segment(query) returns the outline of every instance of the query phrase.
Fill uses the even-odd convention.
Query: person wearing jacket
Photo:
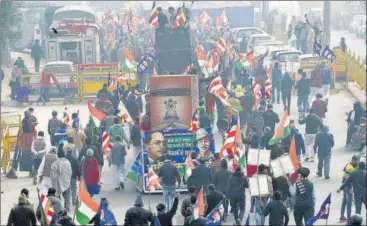
[[[93,158],[94,151],[91,149],[87,149],[86,154],[86,156],[80,161],[79,168],[80,176],[84,179],[88,192],[92,198],[95,194],[99,194],[100,188],[99,189],[100,172],[98,164],[98,162],[94,156]]]
[[[283,146],[283,150],[286,152],[290,152],[289,151],[291,140],[293,136],[295,137],[296,153],[298,160],[301,161],[301,157],[303,154],[304,156],[306,152],[305,143],[301,133],[299,133],[299,131],[296,127],[294,123],[292,123],[289,125],[290,129],[290,135],[281,141],[281,142]]]
[[[265,109],[263,108],[265,107],[259,107],[259,110],[257,111],[253,111],[253,113],[249,120],[249,124],[248,126],[255,129],[255,133],[258,138],[257,141],[257,148],[260,148],[261,144],[261,138],[263,135],[265,125],[264,120],[262,116]]]
[[[205,212],[205,216],[209,216],[207,215],[211,213],[211,212],[225,197],[223,193],[215,189],[217,188],[212,184],[209,184],[208,187],[208,193],[206,197],[206,201],[207,207]]]
[[[127,103],[126,104],[126,108],[129,114],[132,118],[135,118],[139,116],[139,112],[140,110],[139,105],[136,100],[134,94],[130,93],[128,97]]]
[[[215,186],[216,190],[227,196],[227,185],[231,174],[228,170],[228,167],[227,160],[223,159],[221,160],[220,161],[220,166],[219,170],[214,173],[213,174],[213,185]]]
[[[209,116],[206,112],[205,109],[201,109],[199,113],[199,122],[200,128],[205,128],[203,129],[211,128],[211,124],[210,121]]]
[[[114,120],[116,117],[114,114],[114,110],[111,110],[106,117],[102,122],[101,127],[105,128],[104,129],[104,131],[109,131],[109,130],[114,124]]]
[[[136,117],[134,123],[134,124],[131,129],[130,136],[130,140],[132,143],[134,156],[136,156],[139,152],[140,151],[142,146],[141,143],[141,129],[139,123],[139,117]]]
[[[49,151],[43,156],[41,163],[38,169],[37,177],[37,181],[41,188],[43,188],[43,190],[48,191],[48,189],[52,187],[51,178],[51,167],[53,163],[57,160],[56,148],[55,147],[51,147]]]
[[[71,195],[72,201],[72,205],[76,205],[77,203],[77,189],[78,175],[80,175],[79,170],[79,163],[78,159],[74,156],[72,150],[70,149],[68,149],[66,155],[66,159],[69,160],[70,164],[71,164],[72,174],[70,184]]]
[[[308,115],[304,118],[299,120],[299,124],[301,125],[306,124],[305,129],[305,135],[306,155],[307,155],[305,161],[311,160],[309,161],[313,162],[314,160],[314,155],[315,155],[313,147],[315,140],[316,135],[319,131],[322,128],[323,124],[320,118],[315,114],[315,110],[311,108]]]
[[[303,117],[306,112],[308,111],[309,105],[309,97],[311,90],[310,84],[310,80],[307,78],[306,73],[301,70],[303,69],[299,69],[299,74],[301,74],[301,79],[296,83],[294,88],[297,89],[297,105],[299,114],[299,118]]]
[[[310,80],[311,93],[309,97],[309,104],[315,96],[319,93],[322,93],[322,83],[323,75],[321,70],[321,66],[319,65],[318,65],[312,70]]]
[[[321,131],[317,135],[316,134],[314,147],[315,153],[318,153],[318,171],[316,174],[321,177],[322,175],[322,168],[324,168],[324,171],[325,179],[330,179],[330,174],[329,176],[330,168],[331,150],[334,146],[334,139],[333,135],[329,132],[329,127],[324,125]]]
[[[340,218],[339,221],[341,222],[345,222],[346,220],[351,218],[353,195],[352,185],[350,183],[344,187],[343,192],[343,198],[341,206]],[[357,168],[359,159],[358,155],[354,155],[352,158],[351,162],[346,165],[343,170],[344,172],[342,183],[343,183],[348,179],[352,172]],[[345,216],[345,209],[347,213],[347,219]]]
[[[358,165],[357,169],[353,172],[351,174],[348,178],[337,191],[338,193],[351,183],[352,185],[354,196],[356,212],[357,214],[361,214],[362,202],[365,206],[365,208],[367,208],[366,203],[366,196],[367,192],[366,187],[367,189],[366,180],[367,176],[366,167],[366,163],[364,162],[359,162]]]
[[[65,202],[64,204],[64,208],[68,211],[70,211],[70,185],[72,173],[71,165],[69,161],[65,158],[65,153],[63,149],[63,145],[59,145],[57,153],[58,158],[51,166],[51,177],[52,187],[56,189],[56,196],[59,197],[63,196]]]
[[[172,208],[170,209],[166,213],[166,207],[165,205],[161,203],[156,206],[157,212],[158,212],[157,217],[160,223],[160,225],[169,226],[173,226],[172,220],[176,213],[178,206],[179,199],[177,195],[175,193],[175,196]],[[156,226],[154,220],[151,224],[151,226]]]
[[[191,187],[193,186],[189,187],[188,188],[188,195],[183,201],[181,205],[181,214],[183,217],[187,217],[187,211],[191,206],[196,204],[196,192],[195,187]]]
[[[140,195],[136,198],[134,206],[128,209],[125,215],[124,225],[127,226],[137,226],[135,225],[144,226],[149,226],[149,222],[152,222],[153,218],[153,214],[150,211],[143,208],[144,206],[143,200],[141,195]]]
[[[272,84],[272,103],[275,103],[275,97],[278,104],[280,103],[280,93],[281,85],[282,73],[279,67],[279,62],[275,62],[274,66],[272,69],[271,73],[272,79],[271,78]],[[275,95],[275,91],[276,93],[276,98]]]
[[[125,146],[121,143],[121,138],[118,136],[116,136],[116,141],[114,144],[110,153],[110,160],[115,173],[115,174],[116,185],[115,190],[125,189],[125,183],[124,185],[125,179],[125,158],[127,154]]]
[[[278,114],[274,112],[272,104],[268,104],[267,107],[267,111],[265,111],[262,115],[264,121],[264,125],[265,127],[269,127],[271,129],[271,133],[273,133],[274,135],[275,129],[275,125],[280,122]]]
[[[326,99],[328,99],[330,92],[330,91],[332,80],[333,79],[332,76],[330,68],[323,62],[321,65],[322,69],[322,80],[323,94]]]
[[[289,221],[289,217],[286,205],[284,203],[282,200],[282,193],[279,191],[275,191],[274,194],[274,199],[269,202],[266,206],[264,211],[264,215],[265,217],[269,215],[269,225],[287,226]]]
[[[199,161],[200,165],[196,166],[195,167],[187,181],[187,186],[194,186],[196,190],[197,194],[200,190],[202,186],[205,192],[207,188],[207,187],[212,181],[212,173],[210,168],[206,166],[205,165],[205,161],[202,157]]]
[[[67,125],[63,123],[63,125],[62,123],[60,129],[55,132],[54,137],[54,142],[55,146],[57,146],[61,143],[67,142]]]
[[[297,170],[300,177],[290,188],[290,192],[292,196],[295,200],[294,212],[293,212],[296,225],[303,225],[307,222],[310,217],[314,216],[314,210],[316,198],[315,197],[315,193],[314,184],[307,179],[311,171],[307,168],[303,167]]]
[[[32,46],[31,51],[31,56],[34,61],[35,72],[39,72],[40,62],[41,59],[43,55],[42,47],[41,46],[38,39],[37,38]]]
[[[245,193],[245,189],[248,188],[248,183],[247,179],[243,174],[240,167],[237,167],[235,171],[229,179],[227,186],[227,190],[226,194],[230,201],[231,209],[232,207],[232,212],[236,221],[238,220],[242,221],[245,211],[245,204],[246,200]]]
[[[161,178],[161,186],[163,191],[163,195],[165,206],[169,209],[171,209],[172,205],[172,200],[176,194],[176,181],[178,185],[179,188],[181,183],[181,178],[177,166],[172,163],[171,159],[167,156],[163,164],[158,170],[157,176]]]
[[[61,127],[62,125],[61,119],[60,121],[57,117],[58,114],[57,111],[52,111],[52,117],[48,122],[48,133],[50,136],[50,142],[52,146],[54,146],[56,145],[55,134]]]
[[[130,145],[126,135],[123,127],[120,122],[120,120],[117,116],[114,120],[114,125],[109,128],[108,134],[110,138],[112,143],[116,142],[115,141],[116,136],[120,136],[124,142],[126,142],[128,149],[130,149]],[[137,116],[133,116],[130,114],[132,117],[136,117]]]
[[[285,111],[291,107],[291,98],[292,90],[294,85],[294,81],[291,77],[289,72],[285,72],[282,78],[281,83],[281,93],[284,110]]]
[[[71,150],[74,157],[77,158],[78,158],[79,154],[79,151],[77,147],[74,142],[74,138],[72,137],[67,137],[67,142],[64,146],[64,150],[65,154],[69,151],[67,150]]]
[[[347,113],[347,119],[348,127],[346,141],[346,146],[349,144],[352,138],[353,133],[356,131],[357,126],[361,125],[360,124],[360,121],[363,116],[364,118],[366,113],[362,106],[361,102],[358,101],[353,104],[353,110]]]
[[[33,157],[33,172],[36,172],[34,173],[33,174],[33,184],[36,185],[37,183],[37,173],[36,173],[39,169],[39,167],[43,158],[43,157],[47,151],[47,146],[44,137],[44,133],[43,131],[39,131],[37,136],[35,140],[33,140],[31,147],[31,149]]]
[[[18,205],[12,208],[9,215],[8,219],[7,226],[36,226],[37,224],[36,216],[33,210],[27,204],[27,199],[24,195],[20,195],[18,199]]]
[[[104,161],[102,149],[99,139],[100,138],[96,135],[92,136],[94,137],[87,137],[86,140],[86,147],[83,148],[80,152],[78,158],[79,162],[84,158],[82,157],[86,157],[86,152],[88,149],[92,149],[93,151],[93,157],[97,160],[100,172],[101,172],[104,164]]]
[[[323,99],[323,95],[321,93],[317,93],[319,94],[316,94],[316,100],[313,101],[312,104],[311,108],[315,110],[315,114],[322,120],[325,119],[327,110],[327,105],[328,103],[324,100]]]

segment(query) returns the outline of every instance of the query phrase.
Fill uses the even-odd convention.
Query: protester
[[[77,203],[77,188],[78,176],[80,175],[79,168],[79,163],[78,159],[74,156],[72,150],[70,149],[68,149],[66,155],[66,159],[69,160],[71,166],[72,172],[70,184],[70,188],[71,194],[72,205],[76,205]]]
[[[274,112],[272,104],[268,104],[267,107],[267,111],[265,111],[262,115],[264,121],[264,125],[265,127],[269,127],[272,134],[274,134],[275,130],[275,125],[280,122],[278,114]]]
[[[31,51],[31,57],[33,58],[34,62],[35,72],[39,72],[40,62],[41,58],[43,57],[43,53],[42,48],[40,44],[38,39],[37,38],[32,46]]]
[[[308,111],[309,105],[309,97],[311,88],[310,87],[310,80],[306,78],[306,73],[304,73],[300,68],[299,73],[301,74],[301,78],[296,84],[294,88],[297,89],[297,103],[299,115],[299,118],[304,117],[304,114]]]
[[[114,143],[116,138],[116,136],[121,136],[119,137],[123,139],[121,140],[125,142],[129,150],[130,148],[129,142],[128,140],[123,127],[120,123],[119,118],[116,117],[114,120],[114,125],[109,128],[108,134],[110,138],[112,143]]]
[[[188,188],[188,195],[183,201],[181,205],[181,215],[186,218],[187,217],[187,213],[188,209],[192,208],[196,203],[196,192],[195,187],[191,187],[193,186],[189,187]]]
[[[15,100],[17,93],[16,93],[19,86],[20,88],[20,72],[21,74],[19,67],[16,65],[14,65],[12,70],[10,80],[9,85],[11,89],[11,94],[10,96],[12,100]]]
[[[24,112],[24,117],[22,121],[22,126],[23,134],[29,134],[33,132],[33,127],[31,118],[31,114],[28,110]]]
[[[71,137],[75,143],[76,147],[78,151],[84,149],[82,148],[86,145],[85,142],[86,136],[84,132],[80,129],[79,125],[74,125],[77,127],[71,127],[68,129],[67,130],[67,137]],[[79,156],[74,156],[77,157]]]
[[[61,119],[60,121],[57,117],[58,115],[57,111],[52,111],[52,117],[48,122],[48,133],[50,136],[50,141],[52,146],[55,146],[56,144],[55,133],[61,128],[62,124]]]
[[[112,166],[113,169],[115,173],[115,183],[116,185],[115,190],[125,189],[125,183],[124,185],[125,179],[125,158],[127,154],[125,146],[121,143],[121,137],[117,135],[115,139],[116,141],[114,144],[110,153],[110,159]]]
[[[26,206],[27,204],[30,208],[31,207],[32,210],[34,210],[34,204],[30,201],[29,190],[25,188],[23,188],[20,193],[20,195],[22,195],[26,197],[27,201]]]
[[[24,195],[20,195],[18,199],[18,204],[17,206],[12,208],[9,215],[7,225],[10,226],[36,226],[37,222],[35,214],[32,208],[27,205],[27,199]]]
[[[329,132],[329,127],[324,125],[321,131],[317,135],[316,134],[314,147],[315,153],[318,153],[318,171],[316,174],[321,177],[322,175],[322,168],[324,168],[324,171],[325,179],[330,179],[330,175],[329,174],[330,170],[331,150],[334,146],[334,139],[333,135]]]
[[[301,161],[301,156],[306,154],[306,149],[304,140],[301,134],[297,128],[296,127],[294,123],[291,123],[289,126],[291,131],[290,135],[281,141],[281,142],[283,146],[283,150],[287,152],[290,150],[290,146],[292,138],[294,137],[295,141],[296,150],[296,154],[299,161]]]
[[[352,138],[352,136],[355,131],[357,126],[360,125],[360,121],[362,117],[365,117],[366,113],[362,106],[361,102],[357,101],[353,104],[353,110],[347,113],[347,119],[348,127],[346,141],[346,146],[349,145]]]
[[[93,157],[94,151],[91,149],[87,149],[86,154],[86,156],[80,161],[79,168],[80,176],[84,181],[86,185],[88,192],[90,195],[92,197],[100,192],[100,187],[99,183],[100,179],[100,170],[98,164],[98,163],[95,157]]]
[[[217,190],[216,191],[216,187],[212,184],[209,184],[208,187],[208,193],[206,197],[206,204],[207,204],[205,216],[209,216],[207,215],[211,213],[211,212],[224,198],[225,197],[224,194]]]
[[[52,209],[53,207],[54,213],[55,213],[59,212],[63,207],[60,199],[56,197],[56,189],[54,188],[49,188],[47,194],[47,198],[50,200],[51,204]],[[41,205],[38,205],[36,212],[36,215],[38,220],[41,224],[42,226],[46,226],[47,224],[44,214],[41,212],[43,211]],[[51,224],[55,222],[56,221],[56,217],[51,223]]]
[[[229,179],[227,187],[227,193],[226,191],[227,196],[229,199],[232,210],[235,220],[243,221],[241,220],[243,219],[245,212],[245,204],[246,199],[245,194],[245,189],[249,187],[247,179],[243,174],[240,167],[238,167]]]
[[[321,64],[322,70],[322,78],[323,94],[326,99],[327,100],[330,94],[330,90],[332,81],[332,78],[333,80],[330,68],[324,63]]]
[[[192,174],[190,176],[187,181],[187,186],[191,186],[195,187],[197,194],[203,186],[205,192],[207,188],[207,187],[212,181],[212,173],[209,167],[205,166],[205,160],[201,158],[199,161],[200,165],[197,166],[196,165],[194,170],[192,170]]]
[[[32,142],[31,150],[32,152],[34,164],[33,165],[33,184],[36,185],[37,183],[37,173],[39,169],[39,167],[43,158],[43,157],[47,151],[47,148],[46,143],[44,137],[44,132],[39,130],[37,138]]]
[[[141,129],[139,123],[139,117],[135,118],[134,124],[131,129],[130,136],[130,140],[132,143],[134,156],[138,156],[137,155],[141,150],[142,146],[141,141]]]
[[[157,216],[159,221],[161,225],[169,226],[173,226],[172,220],[176,213],[178,206],[179,199],[177,195],[175,195],[172,207],[167,211],[166,212],[167,207],[163,204],[161,203],[156,206],[157,212],[158,212]],[[151,225],[152,226],[156,226],[154,220]]]
[[[258,175],[266,175],[268,181],[269,193],[270,194],[258,197],[254,197],[255,216],[257,225],[263,225],[265,224],[265,220],[264,211],[266,203],[268,203],[269,199],[273,194],[272,181],[271,177],[267,174],[269,174],[268,167],[267,168],[264,164],[260,164],[258,168]],[[252,205],[251,207],[251,211],[253,209]]]
[[[124,225],[127,226],[133,226],[137,225],[148,226],[151,221],[152,223],[153,217],[151,211],[144,209],[144,205],[142,197],[140,195],[136,198],[134,206],[128,209],[125,215]]]
[[[279,105],[280,101],[280,93],[281,87],[282,73],[279,67],[279,62],[275,62],[274,66],[271,73],[272,79],[271,78],[272,84],[272,103],[275,103],[275,98],[276,100]]]
[[[179,188],[181,183],[181,178],[177,166],[173,164],[169,156],[167,156],[162,166],[158,169],[158,173],[157,174],[161,179],[161,185],[163,192],[163,197],[165,205],[166,208],[169,209],[173,208],[172,204],[172,200],[176,194],[176,184],[177,182]]]
[[[317,93],[319,94],[316,94],[316,100],[313,101],[312,104],[311,108],[315,110],[315,114],[322,120],[324,120],[326,118],[327,106],[327,102],[321,98],[323,98],[323,95],[321,93]]]
[[[211,164],[211,168],[213,175],[220,170],[221,166],[221,162],[220,153],[215,153],[214,156],[214,160]]]
[[[353,199],[352,184],[349,183],[344,187],[343,192],[343,198],[341,206],[341,212],[339,220],[341,222],[345,222],[348,220],[347,219],[351,219],[352,203]],[[348,179],[352,172],[357,168],[358,164],[358,156],[354,155],[352,158],[351,162],[346,165],[343,170],[344,172],[344,177],[343,175],[342,183],[344,183]],[[347,213],[347,218],[345,216],[345,209]]]
[[[316,135],[319,131],[319,129],[322,128],[322,124],[323,125],[321,120],[315,113],[314,109],[311,108],[308,115],[304,118],[299,120],[299,124],[301,125],[305,124],[305,135],[306,155],[307,155],[305,161],[309,161],[313,162],[315,153],[313,147],[315,140]]]
[[[307,222],[310,217],[314,216],[315,206],[315,191],[314,186],[312,182],[307,179],[311,171],[307,168],[303,167],[298,170],[301,178],[294,183],[290,188],[290,193],[295,199],[294,213],[294,217],[296,225],[302,225]]]
[[[74,138],[72,137],[67,137],[67,142],[64,146],[64,150],[65,154],[70,150],[71,151],[74,158],[78,158],[79,156],[79,151],[77,147],[74,142]]]
[[[37,177],[37,181],[41,188],[42,188],[46,191],[48,191],[48,189],[52,187],[51,176],[51,167],[53,163],[57,160],[56,148],[55,147],[51,147],[51,149],[46,153],[42,159],[42,160],[38,169]]]
[[[220,160],[220,169],[213,173],[213,185],[215,186],[216,190],[227,196],[227,185],[229,181],[231,174],[228,170],[228,165],[226,160],[225,159],[221,159],[223,160]]]
[[[291,77],[289,72],[285,72],[282,78],[281,83],[281,93],[284,110],[285,111],[290,109],[291,103],[292,90],[294,85],[294,81]]]
[[[61,195],[64,199],[64,207],[69,213],[70,209],[70,185],[72,174],[72,170],[70,162],[65,158],[65,153],[63,149],[63,145],[59,145],[58,147],[57,154],[58,159],[51,165],[51,181],[52,187],[56,189],[56,195],[57,197],[61,197]]]
[[[289,221],[288,211],[287,210],[286,206],[282,200],[282,193],[279,191],[275,191],[274,194],[274,199],[267,204],[264,211],[264,215],[265,217],[269,215],[270,215],[269,220],[269,225],[277,225],[281,226],[282,225],[287,226]]]
[[[338,193],[342,190],[350,183],[352,184],[353,191],[355,204],[356,212],[357,214],[361,214],[362,202],[367,209],[366,204],[366,187],[366,180],[367,176],[366,167],[366,163],[362,162],[358,162],[358,168],[354,170],[348,178],[337,191]]]

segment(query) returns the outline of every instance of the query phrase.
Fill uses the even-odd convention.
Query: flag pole
[[[73,218],[73,223],[75,220],[76,212],[79,207],[79,202],[80,204],[79,199],[79,194],[77,197],[77,201],[76,199],[77,202],[74,209]]]

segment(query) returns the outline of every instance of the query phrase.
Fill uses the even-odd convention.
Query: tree
[[[0,1],[0,22],[1,28],[0,37],[2,50],[7,49],[10,45],[18,40],[22,37],[22,33],[21,29],[18,29],[18,27],[22,22],[22,15],[19,9],[22,3],[21,2],[11,1]]]

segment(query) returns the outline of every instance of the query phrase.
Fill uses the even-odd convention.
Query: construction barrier
[[[47,95],[51,98],[65,98],[65,94],[74,99],[81,101],[86,97],[95,97],[98,92],[103,86],[103,84],[108,82],[108,77],[112,80],[117,79],[119,76],[122,85],[126,88],[135,86],[138,82],[138,78],[135,72],[124,72],[120,71],[120,66],[116,63],[110,64],[82,64],[70,66],[69,68],[65,68],[65,66],[58,66],[52,67],[52,72],[45,71],[46,75],[50,75],[50,87]],[[41,79],[42,75],[41,73],[29,74],[21,73],[20,80],[22,93],[26,93],[31,96],[40,96],[41,88]]]
[[[6,174],[9,164],[11,161],[11,152],[14,152],[17,143],[17,139],[18,133],[21,128],[21,114],[17,113],[7,112],[1,112],[1,127],[2,149],[2,163],[1,161],[3,172]]]
[[[360,58],[355,56],[355,53],[351,54],[351,52],[349,52],[345,54],[346,56],[347,65],[347,69],[348,81],[349,79],[351,80],[358,84],[358,85],[362,90],[366,91],[366,66],[365,62],[362,62]]]

